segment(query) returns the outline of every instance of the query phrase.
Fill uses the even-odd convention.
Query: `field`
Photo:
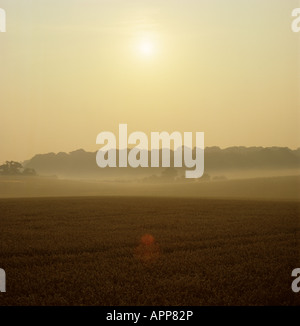
[[[7,276],[7,293],[0,293],[0,305],[300,305],[300,295],[291,291],[291,271],[300,266],[300,225],[299,218],[300,202],[210,199],[119,197],[82,197],[56,198],[0,199],[0,227],[1,231],[0,248],[0,268],[5,269]]]

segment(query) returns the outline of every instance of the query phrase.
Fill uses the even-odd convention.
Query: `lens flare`
[[[136,259],[145,263],[152,263],[157,260],[160,255],[160,250],[158,245],[156,242],[154,237],[150,234],[146,234],[141,237],[139,244],[135,250],[135,255]]]

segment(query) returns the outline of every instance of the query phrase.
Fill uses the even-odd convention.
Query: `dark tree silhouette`
[[[36,175],[36,171],[34,169],[30,168],[25,168],[23,172],[23,175],[33,176]]]
[[[22,175],[20,174],[27,175],[36,175],[36,171],[34,169],[28,168],[23,169],[23,167],[21,163],[13,161],[6,161],[6,163],[0,166],[0,174],[3,175]]]
[[[0,168],[1,174],[8,175],[12,175],[21,174],[20,168],[21,170],[23,167],[21,163],[13,161],[6,161],[6,163],[0,166]]]

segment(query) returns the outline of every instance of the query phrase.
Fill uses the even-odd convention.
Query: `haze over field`
[[[294,150],[286,148],[271,147],[273,148],[253,147],[249,148],[243,147],[234,147],[223,149],[216,147],[206,147],[204,153],[204,167],[205,175],[197,181],[207,180],[208,176],[215,177],[244,178],[266,176],[276,176],[300,174],[300,149]],[[146,177],[157,176],[164,176],[166,180],[170,181],[184,178],[184,173],[187,169],[183,163],[183,168],[174,168],[174,153],[176,152],[171,150],[170,157],[170,164],[171,168],[162,167],[162,149],[159,153],[160,163],[158,168],[151,168],[151,151],[148,151],[149,168],[99,168],[96,163],[96,152],[87,152],[82,149],[69,153],[61,152],[35,155],[32,159],[24,162],[24,167],[35,169],[39,175],[53,175],[65,178],[77,178],[107,179],[117,181],[124,180],[140,180]],[[117,159],[119,155],[119,151],[117,149]],[[195,148],[192,155],[195,157]]]
[[[173,168],[174,151],[170,156],[171,167],[145,168],[99,168],[96,163],[96,153],[79,150],[69,153],[52,153],[35,155],[31,160],[23,162],[23,166],[17,163],[14,170],[7,165],[5,170],[0,165],[0,197],[81,196],[159,196],[231,198],[300,200],[300,151],[286,148],[238,147],[223,149],[216,147],[207,147],[205,151],[205,174],[199,179],[185,179],[186,166]],[[149,166],[151,153],[148,152]],[[163,152],[160,150],[160,162]]]
[[[7,33],[0,33],[0,231],[0,266],[7,274],[7,292],[0,295],[0,305],[177,305],[300,305],[300,296],[291,289],[291,272],[299,266],[300,209],[300,33],[291,32],[292,10],[300,5],[296,0],[135,0],[0,0],[7,15]],[[115,159],[126,146],[119,146],[122,141],[151,150],[152,132],[178,132],[171,145],[171,166],[154,168],[99,168],[95,157],[105,140],[117,148]],[[185,173],[195,160],[196,132],[202,137],[197,143],[201,159],[204,150],[204,173],[202,178],[187,179]],[[182,144],[189,147],[189,160],[180,168],[173,166],[173,157]],[[128,135],[137,131],[145,137],[135,143],[117,135],[128,124]],[[98,136],[103,132],[111,132],[111,142]],[[168,147],[157,141],[154,146],[161,151]],[[142,152],[145,166],[150,153]],[[196,171],[202,174],[203,164],[197,164]]]
[[[0,165],[8,161],[23,162],[25,175],[39,174],[37,178],[0,178],[0,192],[6,196],[17,194],[38,194],[37,189],[51,187],[43,193],[54,194],[60,180],[42,178],[46,176],[85,181],[85,185],[77,186],[89,189],[91,193],[104,194],[89,181],[116,183],[128,182],[145,184],[186,183],[184,176],[185,168],[100,169],[95,162],[95,154],[100,146],[96,144],[96,136],[103,131],[110,131],[117,135],[118,124],[128,124],[128,132],[143,131],[148,137],[151,132],[205,132],[205,175],[195,183],[220,182],[235,179],[288,177],[289,186],[292,176],[299,176],[300,118],[299,76],[300,40],[297,34],[291,31],[292,10],[299,5],[299,1],[265,0],[242,1],[230,0],[195,1],[101,0],[53,0],[22,2],[15,0],[2,0],[1,5],[7,13],[7,33],[1,33],[0,46],[0,72],[1,138]],[[203,194],[219,193],[216,189]],[[295,177],[292,184],[298,183]],[[229,193],[227,188],[222,193]]]

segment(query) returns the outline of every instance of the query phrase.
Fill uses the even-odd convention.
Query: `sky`
[[[111,131],[118,135],[119,124],[127,123],[129,132],[142,131],[149,135],[153,131],[205,132],[205,146],[287,146],[291,148],[300,148],[300,33],[293,33],[291,29],[293,8],[300,7],[300,1],[288,0],[131,0],[0,0],[0,7],[6,11],[7,33],[0,33],[0,163],[6,160],[26,160],[39,153],[71,151],[81,148],[90,151],[97,151],[96,138],[101,131]]]

